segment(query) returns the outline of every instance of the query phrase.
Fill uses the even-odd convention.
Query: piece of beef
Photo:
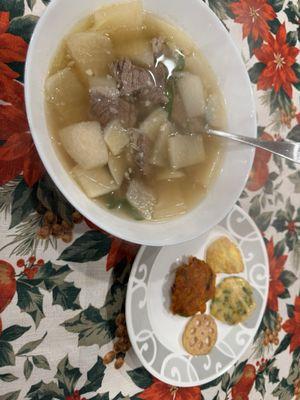
[[[153,105],[162,105],[166,104],[168,100],[165,94],[166,81],[168,74],[167,68],[162,63],[158,63],[158,65],[149,69],[149,70],[135,65],[128,59],[126,58],[115,62],[111,66],[111,71],[116,81],[121,94],[127,96],[136,95],[140,101],[150,102]]]
[[[122,125],[126,128],[132,128],[136,125],[138,116],[137,113],[137,109],[135,105],[129,101],[126,100],[120,97],[119,102],[119,118]]]
[[[90,89],[90,113],[93,118],[100,122],[101,126],[104,127],[112,120],[118,117],[124,127],[131,127],[135,126],[137,119],[137,114],[135,105],[128,101],[120,97],[120,92],[116,89],[108,91],[103,89],[102,87],[97,88]]]
[[[116,79],[118,88],[122,95],[129,96],[147,87],[151,87],[154,83],[153,78],[149,71],[147,69],[134,65],[128,58],[124,58],[126,59],[119,60],[112,63],[111,68],[111,72],[115,79]]]
[[[172,107],[171,118],[174,123],[179,127],[183,129],[187,129],[187,119],[188,117],[181,97],[179,93],[175,87],[174,92],[174,94]]]
[[[90,113],[92,117],[99,121],[102,127],[104,127],[113,119],[117,117],[119,110],[119,90],[111,91],[110,93],[106,93],[100,88],[92,88],[89,93],[90,99]]]
[[[159,63],[156,67],[151,68],[150,72],[153,76],[154,84],[145,88],[141,90],[140,97],[142,100],[150,102],[153,105],[165,105],[168,101],[166,94],[166,85],[168,73],[167,69],[163,63]]]
[[[137,167],[140,174],[145,176],[149,174],[151,167],[150,160],[151,154],[152,144],[149,138],[142,132],[136,129],[133,129],[131,135],[131,139],[130,143],[132,159],[134,163]]]

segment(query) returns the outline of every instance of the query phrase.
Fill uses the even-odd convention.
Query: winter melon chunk
[[[200,135],[179,135],[169,137],[168,142],[169,152],[171,167],[174,169],[178,169],[186,167],[200,163],[205,160],[205,151],[202,136]]]
[[[136,30],[141,28],[143,23],[143,8],[141,0],[131,0],[127,1],[102,8],[95,12],[95,23],[94,28],[98,30],[112,32],[124,28],[128,30]]]
[[[127,192],[126,197],[130,204],[147,220],[151,220],[156,200],[154,195],[151,189],[146,186],[141,182],[136,180],[132,180],[128,188]]]
[[[109,193],[113,191],[118,189],[118,186],[112,177],[107,167],[99,167],[94,169],[88,170],[84,169],[77,165],[71,172],[75,179],[80,185],[87,196],[91,198],[95,198]]]
[[[151,113],[140,125],[140,129],[150,140],[154,142],[158,135],[160,131],[161,126],[168,121],[168,116],[167,112],[163,109],[162,108],[158,108]]]
[[[201,80],[199,76],[192,74],[189,72],[185,72],[179,80],[177,84],[179,92],[183,101],[184,106],[187,114],[189,118],[197,117],[203,115],[205,111],[205,97],[203,85]]]
[[[108,147],[114,156],[118,155],[123,151],[124,147],[128,145],[130,140],[130,137],[128,131],[122,127],[121,123],[117,120],[113,120],[109,125],[107,125],[104,131],[104,139]]]
[[[126,157],[123,152],[123,154],[122,154],[118,156],[114,156],[111,154],[109,155],[108,166],[111,174],[118,185],[121,185],[123,181],[125,173],[128,168],[128,162]]]
[[[108,164],[108,151],[103,136],[101,127],[98,122],[81,122],[67,127],[59,131],[59,135],[62,143],[65,149],[72,159],[84,169],[91,169]]]
[[[46,100],[52,107],[54,113],[59,116],[59,119],[61,123],[65,124],[77,122],[85,118],[87,111],[87,94],[82,84],[74,71],[70,68],[65,68],[48,77],[45,83],[45,88]]]
[[[110,38],[103,34],[98,32],[80,32],[78,33],[74,33],[69,36],[66,41],[68,49],[70,53],[81,73],[86,76],[93,75],[101,75],[107,72],[107,66],[112,60],[112,46]]]
[[[150,41],[145,39],[137,39],[139,40],[121,42],[123,43],[115,46],[115,53],[118,58],[130,58],[133,62],[143,66],[151,67],[154,63],[154,59],[153,52],[151,46]]]
[[[169,121],[167,122],[161,126],[159,133],[154,145],[151,159],[151,163],[154,165],[162,167],[167,166],[169,165],[168,148],[168,141],[169,137],[173,131],[173,126]]]

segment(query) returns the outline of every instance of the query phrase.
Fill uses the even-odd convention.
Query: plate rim
[[[181,387],[187,387],[200,386],[209,383],[225,373],[234,366],[234,364],[242,358],[251,345],[254,337],[258,330],[264,315],[267,303],[269,288],[269,281],[270,277],[269,266],[269,261],[266,247],[262,236],[256,224],[249,214],[238,205],[234,205],[234,206],[224,218],[224,219],[235,210],[241,213],[250,223],[258,234],[262,249],[263,254],[266,261],[266,278],[267,282],[266,287],[266,294],[263,298],[262,306],[258,320],[258,327],[253,334],[248,344],[241,352],[239,356],[234,358],[225,368],[221,373],[217,372],[210,377],[194,383],[176,383],[176,386]],[[136,342],[131,340],[133,329],[129,315],[131,296],[129,289],[132,285],[133,277],[133,273],[139,265],[139,262],[143,254],[147,247],[152,247],[150,246],[142,245],[138,252],[133,263],[128,282],[125,304],[125,312],[127,329],[131,344],[136,356],[144,368],[153,376],[159,380],[169,385],[174,386],[174,382],[164,379],[149,365],[145,363],[141,355]],[[170,246],[152,246],[161,249],[165,247],[172,247]],[[208,232],[215,228],[213,226]],[[202,233],[199,237],[203,235]]]

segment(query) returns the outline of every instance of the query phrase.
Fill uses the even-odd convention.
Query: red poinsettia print
[[[85,397],[81,397],[78,390],[75,390],[73,394],[66,396],[65,400],[86,400],[86,398]]]
[[[232,388],[231,395],[232,393],[232,400],[248,400],[248,396],[254,384],[256,377],[256,368],[251,364],[246,364],[243,370],[243,372],[240,378],[237,382]]]
[[[268,4],[267,0],[240,0],[239,2],[235,2],[230,5],[231,10],[235,16],[235,22],[243,24],[243,38],[248,37],[250,34],[256,42],[260,38],[267,38],[269,31],[268,21],[270,21],[276,18],[276,14],[270,4]]]
[[[278,311],[278,296],[282,294],[285,290],[285,286],[280,279],[280,276],[283,271],[285,263],[287,259],[287,255],[283,255],[276,257],[274,250],[274,243],[272,238],[267,244],[267,251],[269,260],[270,276],[269,290],[268,297],[267,306],[270,310],[274,311]]]
[[[4,184],[23,172],[24,179],[29,186],[33,186],[44,172],[43,166],[38,156],[30,134],[25,111],[24,100],[24,89],[22,84],[15,79],[19,77],[19,74],[12,70],[7,64],[13,62],[25,62],[28,45],[21,37],[8,33],[7,32],[9,25],[9,12],[0,12],[0,98],[1,102],[0,107],[0,140],[5,142],[0,148],[0,167],[1,171],[0,184]]]
[[[120,262],[124,259],[126,259],[128,263],[132,263],[136,255],[139,248],[139,246],[135,244],[127,242],[117,238],[113,238],[112,241],[106,264],[106,269],[107,271],[114,267]]]
[[[290,98],[292,95],[292,85],[299,81],[292,67],[295,64],[299,49],[293,46],[289,46],[286,41],[287,37],[285,24],[281,24],[275,37],[269,34],[265,44],[254,50],[255,55],[259,61],[266,65],[262,71],[258,79],[257,85],[258,89],[266,90],[272,88],[277,92],[282,88]]]
[[[294,314],[292,318],[288,319],[282,326],[285,332],[286,332],[291,335],[290,349],[290,353],[297,349],[300,345],[300,296],[297,296],[295,300],[294,310]]]
[[[170,386],[154,378],[152,385],[143,391],[142,393],[138,394],[138,398],[144,400],[191,400],[200,399],[200,393],[201,395],[200,387],[184,388],[179,388]]]
[[[263,187],[264,187],[269,177],[269,172],[268,163],[271,157],[271,153],[261,149],[256,149],[255,156],[252,169],[247,184],[247,189],[251,191],[257,191]],[[265,131],[260,137],[261,140],[266,141],[272,141],[273,137],[267,133]]]

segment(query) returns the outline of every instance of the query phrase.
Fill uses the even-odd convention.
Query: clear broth
[[[172,218],[189,211],[199,203],[209,190],[220,170],[222,164],[223,152],[222,143],[220,139],[203,135],[206,158],[203,163],[183,168],[184,177],[175,179],[157,180],[158,175],[162,172],[160,168],[155,167],[149,176],[143,177],[143,184],[150,188],[158,200],[151,220],[156,221]],[[144,12],[143,27],[137,30],[132,30],[125,27],[105,31],[106,35],[111,38],[115,52],[114,60],[120,56],[131,56],[125,53],[131,44],[142,39],[149,41],[155,37],[163,37],[170,47],[182,50],[185,57],[185,70],[200,77],[205,91],[205,99],[212,95],[217,101],[214,111],[215,128],[226,129],[226,115],[223,97],[216,78],[206,59],[201,53],[188,35],[178,28],[152,14]],[[79,114],[77,107],[70,114],[67,122],[61,118],[46,98],[46,108],[48,124],[50,128],[52,141],[60,160],[72,177],[72,170],[76,164],[68,154],[62,145],[59,136],[59,130],[70,124],[91,120],[88,111],[88,97]],[[85,86],[87,93],[89,89],[88,80],[77,69],[67,48],[65,38],[58,49],[49,71],[49,76],[67,67],[71,68],[77,75],[78,79]],[[95,31],[93,15],[78,23],[71,33],[78,32]],[[170,205],[170,210],[166,205],[169,201],[173,203],[172,194],[180,192],[185,207],[184,211],[181,207],[176,208],[176,202]],[[110,208],[106,196],[94,199],[101,207]],[[116,207],[110,211],[127,218],[131,216],[121,207]],[[107,15],[111,9],[107,7]]]

